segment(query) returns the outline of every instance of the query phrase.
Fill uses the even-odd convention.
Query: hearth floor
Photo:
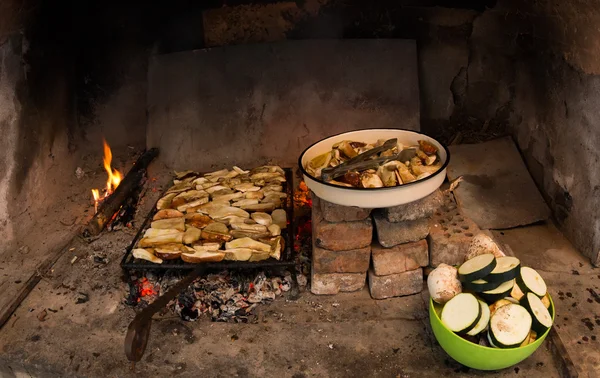
[[[438,377],[448,374],[459,376],[496,376],[559,377],[559,367],[546,342],[535,354],[515,367],[492,374],[469,370],[452,361],[436,343],[429,326],[427,314],[427,292],[412,296],[378,301],[372,300],[366,289],[360,292],[316,297],[305,290],[295,303],[279,298],[271,304],[258,306],[259,324],[212,323],[208,321],[185,322],[174,316],[164,317],[153,323],[150,342],[142,361],[135,366],[139,376],[266,377]],[[127,326],[135,312],[123,304],[124,286],[118,261],[133,235],[133,230],[106,233],[91,244],[76,238],[68,248],[75,248],[65,253],[21,305],[0,332],[0,377],[21,373],[39,377],[123,377],[132,375],[123,351],[123,342]],[[581,376],[593,376],[599,365],[596,316],[600,305],[592,293],[599,293],[600,272],[575,250],[552,225],[537,225],[496,233],[499,240],[508,244],[524,263],[540,270],[547,280],[557,308],[556,328]],[[106,260],[93,259],[102,255]],[[153,202],[150,197],[144,207]]]

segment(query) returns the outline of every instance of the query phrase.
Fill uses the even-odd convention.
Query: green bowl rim
[[[532,343],[522,347],[510,348],[496,348],[484,346],[474,343],[459,336],[454,332],[447,328],[440,318],[435,310],[433,298],[429,297],[430,309],[430,314],[432,311],[434,315],[445,330],[452,334],[452,337],[459,339],[468,343],[476,347],[486,350],[491,350],[496,351],[502,353],[506,352],[507,353],[522,348],[526,348],[535,344],[547,335],[554,325],[556,310],[550,293],[547,293],[549,298],[552,310],[552,326],[543,334],[539,337]]]

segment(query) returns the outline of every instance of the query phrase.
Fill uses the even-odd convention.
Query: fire
[[[153,296],[158,294],[156,290],[154,290],[154,285],[145,277],[138,281],[138,285],[139,295],[138,302],[140,301],[142,297],[151,296]]]
[[[92,189],[92,193],[94,201],[95,212],[97,212],[99,202],[111,195],[121,182],[122,178],[122,174],[117,170],[111,167],[112,159],[112,152],[107,142],[103,139],[104,154],[103,161],[104,167],[108,175],[108,178],[106,184],[106,188],[102,197],[98,189]]]
[[[107,172],[108,176],[106,187],[106,193],[105,197],[111,194],[116,188],[122,180],[122,176],[120,172],[116,169],[112,169],[111,165],[112,159],[112,153],[110,148],[106,141],[103,138],[104,152],[104,157],[103,161],[104,163],[104,167]]]

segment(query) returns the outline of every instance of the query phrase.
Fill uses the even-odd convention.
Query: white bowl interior
[[[317,143],[306,150],[301,159],[301,162],[304,168],[308,162],[317,156],[331,150],[334,144],[346,140],[359,141],[365,143],[374,143],[379,139],[386,139],[397,138],[399,142],[406,146],[417,145],[419,140],[427,140],[438,148],[438,154],[443,165],[447,159],[446,150],[439,142],[432,138],[425,135],[406,130],[390,129],[370,129],[348,132],[327,138]]]

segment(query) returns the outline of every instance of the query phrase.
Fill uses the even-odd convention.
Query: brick
[[[420,267],[419,269],[400,273],[383,276],[376,275],[372,269],[369,270],[368,275],[369,288],[371,296],[375,299],[383,299],[393,297],[403,296],[415,294],[421,292],[423,288],[423,277],[422,270]]]
[[[450,265],[457,265],[463,263],[465,257],[468,252],[468,248],[473,236],[480,232],[479,227],[471,220],[462,214],[451,197],[448,197],[444,205],[440,210],[439,215],[436,214],[431,220],[430,233],[428,237],[430,261],[431,266],[436,267],[442,263]]]
[[[389,248],[385,248],[375,244],[372,247],[372,256],[374,273],[379,276],[401,273],[408,271],[415,270],[429,265],[429,258],[428,245],[426,240],[420,240],[420,241],[402,244]]]
[[[396,222],[398,223],[389,222],[379,211],[373,214],[378,241],[380,245],[387,248],[390,248],[400,244],[418,241],[426,238],[429,232],[429,218],[424,218],[412,221]]]
[[[351,292],[361,290],[365,285],[367,272],[359,273],[316,273],[313,267],[311,270],[311,292],[316,295],[332,295],[341,292]]]
[[[344,251],[333,251],[321,248],[317,246],[313,242],[313,253],[312,257],[313,261],[313,270],[318,273],[363,273],[368,270],[370,262],[371,250],[371,246],[363,248]]]
[[[335,222],[358,221],[367,219],[371,213],[371,209],[367,209],[355,207],[349,207],[335,204],[319,198],[316,195],[312,194],[313,203],[313,207],[319,206],[324,219],[329,222]]]
[[[419,219],[431,217],[442,205],[443,203],[444,196],[440,190],[437,190],[423,199],[406,204],[388,208],[382,210],[387,220],[393,222],[413,221]]]
[[[335,223],[324,220],[319,206],[313,206],[312,211],[312,225],[313,237],[318,247],[334,251],[343,251],[364,248],[370,245],[372,240],[373,229],[372,222],[370,218],[361,221],[343,222]]]

